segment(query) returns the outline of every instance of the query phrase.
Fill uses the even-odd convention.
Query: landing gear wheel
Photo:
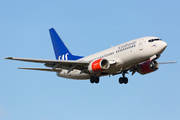
[[[123,81],[124,81],[124,84],[127,84],[128,82],[128,78],[126,76]]]
[[[129,73],[127,71],[123,71],[122,74],[123,77],[120,77],[119,79],[119,83],[121,84],[125,83],[123,84],[126,84],[128,83],[128,78],[126,77],[125,76],[126,73]]]
[[[99,81],[99,77],[93,77],[93,75],[90,79],[91,84],[92,83],[97,83],[95,84],[99,83],[100,79]]]
[[[97,77],[96,76],[95,81],[96,84],[99,83],[99,77]]]
[[[126,77],[120,77],[119,79],[119,83],[122,84],[124,83],[125,84],[129,83],[128,82],[128,78]]]
[[[94,83],[95,81],[94,77],[91,77],[90,80],[91,83]]]
[[[122,84],[123,82],[123,78],[121,76],[119,79],[119,83]]]

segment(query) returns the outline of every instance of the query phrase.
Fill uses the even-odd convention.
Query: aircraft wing
[[[45,71],[55,72],[59,72],[63,70],[60,68],[56,68],[52,71],[52,69],[50,68],[17,68],[20,69],[33,70]]]
[[[56,71],[56,68],[66,69],[70,72],[71,70],[76,69],[82,70],[83,69],[87,69],[88,65],[89,65],[89,61],[83,61],[67,60],[58,60],[42,59],[38,59],[24,58],[8,57],[3,59],[7,59],[14,60],[22,61],[31,62],[40,63],[44,63],[46,67],[52,67],[52,69],[34,68],[25,68],[23,69],[35,70],[50,71]],[[22,69],[24,68],[19,68]],[[59,71],[58,69],[57,71]]]
[[[82,61],[68,60],[57,60],[43,59],[38,59],[24,58],[20,58],[10,57],[8,57],[3,59],[7,59],[13,60],[24,61],[28,62],[43,63],[53,63],[68,64],[75,64],[84,65],[88,65],[89,63],[89,61]]]
[[[158,64],[170,64],[177,63],[177,61],[170,61],[166,62],[158,62]]]

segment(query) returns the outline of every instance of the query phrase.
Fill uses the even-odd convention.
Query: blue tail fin
[[[50,29],[49,30],[52,42],[54,49],[55,55],[57,60],[76,60],[84,57],[80,56],[72,55],[71,53],[66,46],[57,33],[54,28],[52,28]]]

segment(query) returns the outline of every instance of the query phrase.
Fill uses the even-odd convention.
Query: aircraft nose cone
[[[159,54],[160,54],[166,49],[167,45],[167,43],[163,41],[161,41],[159,45]]]
[[[167,47],[167,43],[163,41],[162,42],[162,47],[165,49]]]

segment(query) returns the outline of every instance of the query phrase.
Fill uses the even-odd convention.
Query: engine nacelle
[[[153,61],[149,60],[139,65],[138,68],[137,72],[143,75],[146,74],[156,71],[159,67],[159,65],[157,61]]]
[[[88,68],[89,72],[94,73],[103,72],[101,71],[107,70],[110,66],[110,64],[108,60],[104,59],[99,59],[94,61],[93,61],[89,64]]]

